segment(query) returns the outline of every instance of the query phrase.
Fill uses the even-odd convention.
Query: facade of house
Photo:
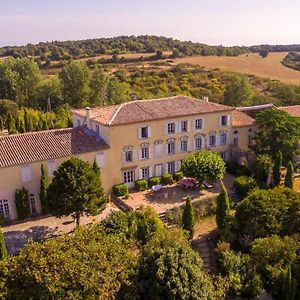
[[[30,206],[33,214],[40,212],[39,192],[40,184],[40,166],[44,164],[51,180],[53,173],[62,162],[72,156],[76,156],[91,163],[95,158],[101,169],[101,180],[106,191],[111,192],[113,185],[124,182],[130,188],[134,187],[135,179],[147,179],[153,176],[160,176],[165,173],[173,173],[179,170],[183,159],[189,155],[203,149],[208,149],[218,152],[225,161],[238,154],[237,149],[242,153],[247,151],[252,139],[255,128],[255,120],[246,114],[231,107],[183,96],[177,96],[168,98],[149,100],[137,100],[113,106],[89,109],[91,108],[73,110],[73,128],[12,135],[0,137],[0,214],[9,219],[17,219],[14,201],[15,190],[24,187],[28,190],[30,197]]]

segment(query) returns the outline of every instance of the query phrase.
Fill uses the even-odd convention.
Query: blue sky
[[[300,0],[180,0],[104,0],[0,0],[0,45],[17,45],[42,41],[83,39],[98,37],[109,37],[121,35],[130,35],[153,34],[187,40],[197,41],[215,45],[221,44],[226,45],[249,45],[265,43],[276,44],[283,44],[300,43]]]

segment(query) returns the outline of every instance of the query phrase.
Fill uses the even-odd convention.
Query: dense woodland
[[[300,71],[300,54],[295,52],[289,52],[287,56],[282,60],[283,65],[284,65],[293,69]]]

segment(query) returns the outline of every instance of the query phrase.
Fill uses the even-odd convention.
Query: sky
[[[37,43],[41,41],[64,40],[73,40],[116,36],[123,35],[159,35],[215,45],[245,45],[268,44],[300,44],[300,0],[163,0],[36,0],[0,0],[0,46],[9,45],[23,45],[29,43]]]

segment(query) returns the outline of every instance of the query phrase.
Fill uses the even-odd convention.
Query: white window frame
[[[104,166],[104,152],[97,152],[96,155],[96,161],[99,168],[103,168]]]
[[[208,138],[209,140],[209,144],[208,142],[209,148],[213,148],[216,147],[217,141],[217,137],[216,133],[210,133]]]
[[[186,138],[181,138],[180,141],[180,151],[183,152],[188,152],[188,139]]]
[[[146,160],[150,158],[150,152],[149,145],[147,144],[142,144],[141,147],[140,152],[141,150],[141,160]]]
[[[197,119],[195,119],[194,124],[195,131],[196,130],[202,130],[203,128],[203,119],[201,118]]]
[[[175,140],[169,140],[167,143],[167,154],[170,155],[174,155],[175,153]],[[170,151],[171,150],[173,151]]]
[[[181,121],[180,124],[180,132],[185,133],[183,132],[188,132],[188,122],[186,119],[185,121]]]
[[[167,133],[170,134],[175,134],[176,132],[176,123],[174,122],[170,122],[172,123],[168,123],[167,126]]]
[[[139,128],[138,129],[138,138],[141,139],[147,139],[151,137],[151,128],[148,126],[143,126]],[[146,131],[146,136],[143,137],[142,134],[144,128]]]
[[[223,131],[225,132],[221,132],[220,137],[220,145],[226,145],[227,143],[227,132]]]
[[[203,148],[202,141],[202,136],[198,135],[199,136],[195,136],[195,142],[194,140],[195,146],[195,150],[199,150]]]
[[[133,170],[124,170],[122,176],[123,174],[123,179],[122,177],[123,183],[127,184],[134,183],[135,179],[135,171]]]
[[[129,150],[125,150],[125,162],[133,162],[133,150],[131,149],[127,149]]]
[[[10,212],[9,201],[6,199],[1,199],[0,202],[0,216],[1,216],[6,220],[10,220],[11,216],[10,218]]]
[[[175,169],[176,165],[175,161],[171,161],[173,162],[168,162],[167,165],[167,170],[166,170],[168,174],[173,174],[175,173]]]
[[[33,177],[32,171],[33,173],[32,166],[30,165],[25,165],[21,167],[21,172],[22,182],[24,183],[28,183],[32,182],[32,175]]]
[[[145,167],[141,168],[141,179],[149,179],[150,177],[150,167]]]

